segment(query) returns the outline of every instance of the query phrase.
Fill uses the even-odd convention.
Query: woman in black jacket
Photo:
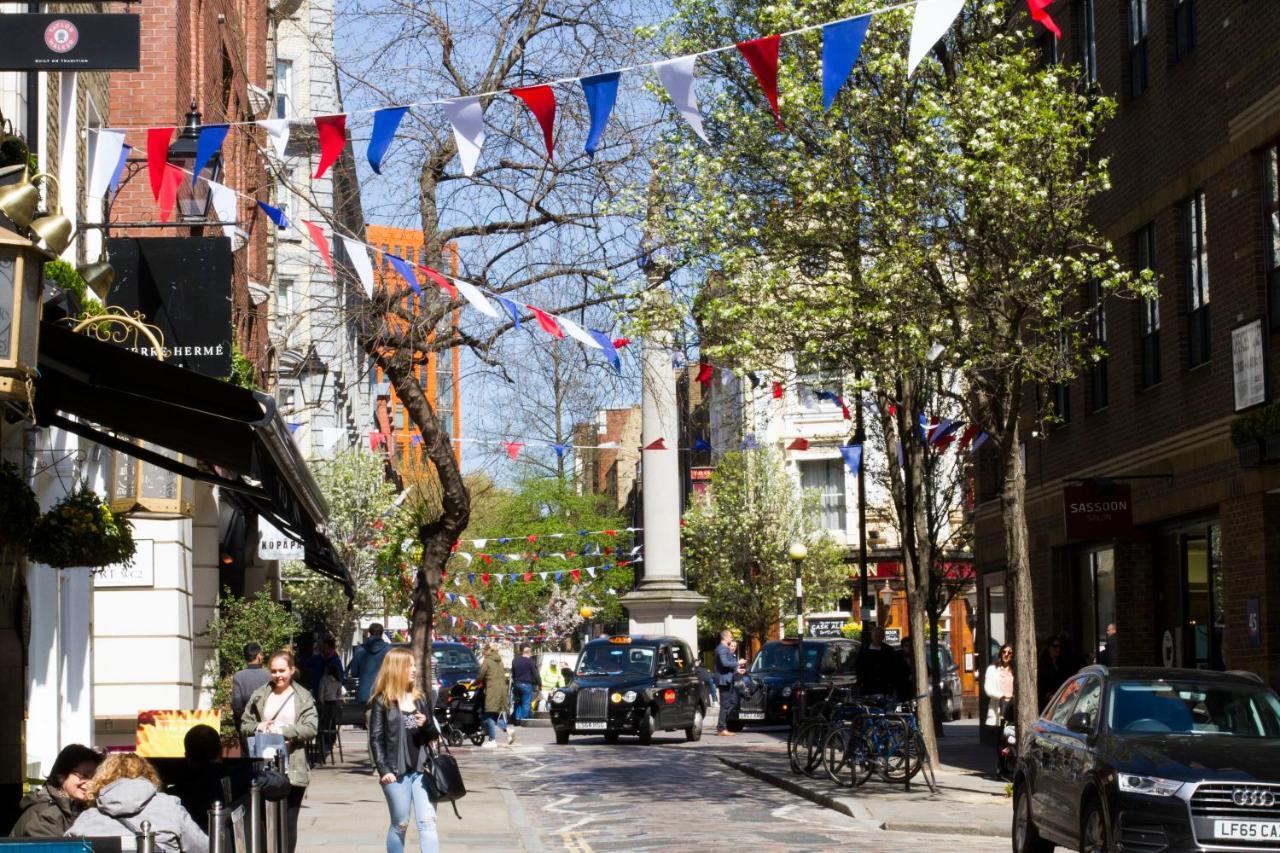
[[[424,785],[422,770],[425,760],[428,740],[435,738],[429,701],[416,688],[417,666],[409,649],[394,647],[386,653],[377,676],[370,702],[370,740],[373,758],[390,812],[390,825],[386,838],[387,853],[403,853],[410,809],[415,812],[420,853],[437,853],[439,848],[435,809]]]

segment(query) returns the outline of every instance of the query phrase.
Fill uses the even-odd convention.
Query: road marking
[[[593,853],[593,849],[587,842],[581,833],[571,833],[566,831],[560,833],[565,844],[565,848],[568,853]]]
[[[567,836],[572,831],[594,820],[595,816],[587,816],[574,823],[568,824],[555,830],[555,831],[563,836]],[[572,833],[581,839],[582,833]]]

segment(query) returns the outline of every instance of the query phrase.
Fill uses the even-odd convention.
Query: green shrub
[[[249,598],[239,598],[224,592],[218,614],[209,621],[207,633],[216,652],[218,676],[228,676],[243,666],[243,647],[251,642],[258,642],[267,655],[289,643],[297,629],[297,624],[293,616],[278,602],[261,593]]]
[[[1234,445],[1238,447],[1270,437],[1280,435],[1280,402],[1276,402],[1261,407],[1245,414],[1235,420],[1231,427],[1231,438]]]

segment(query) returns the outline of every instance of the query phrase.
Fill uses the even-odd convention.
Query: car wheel
[[[555,740],[558,745],[565,745],[569,743],[570,731],[562,729],[555,729]]]
[[[638,734],[639,742],[644,745],[651,743],[655,730],[655,721],[651,710],[646,710],[638,726]]]
[[[1111,834],[1102,805],[1097,798],[1093,797],[1089,801],[1085,811],[1081,826],[1080,849],[1083,853],[1112,853],[1114,848],[1111,842]]]
[[[694,721],[685,731],[687,741],[695,742],[701,739],[704,722],[704,710],[699,706],[695,711]]]
[[[1031,799],[1025,783],[1015,788],[1015,797],[1012,832],[1013,849],[1014,853],[1050,853],[1054,846],[1040,837],[1031,815]]]
[[[603,736],[606,743],[611,744],[617,744],[619,741],[619,734],[616,732],[605,732]]]

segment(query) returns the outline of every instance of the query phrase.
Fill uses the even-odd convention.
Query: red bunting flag
[[[602,531],[603,535],[610,536],[617,536],[617,531],[613,529],[607,529]]]
[[[517,459],[521,450],[525,445],[520,442],[505,442],[504,445],[508,456],[513,461]]]
[[[773,381],[771,387],[772,399],[782,399],[784,395],[784,391],[783,384],[778,381]]]
[[[531,534],[526,537],[526,541],[531,543],[535,543],[538,538],[537,534]]]
[[[850,410],[848,406],[842,402],[841,407],[842,415],[844,420],[851,420],[851,414]]]
[[[1048,30],[1053,33],[1058,40],[1062,40],[1062,34],[1060,29],[1050,16],[1047,11],[1048,6],[1052,4],[1053,0],[1027,0],[1028,9],[1031,18],[1041,24]]]
[[[644,447],[643,450],[664,450],[668,449],[665,445],[665,441],[664,437],[659,437]]]
[[[445,592],[441,589],[437,591],[437,596],[440,603],[443,603],[445,599]]]
[[[896,416],[897,412],[897,407],[893,404],[889,404],[887,408],[889,416]]]
[[[777,34],[738,43],[736,47],[746,59],[768,100],[780,130],[784,128],[780,118],[777,87],[780,36]]]
[[[615,349],[619,349],[624,348],[630,344],[630,339],[623,337],[612,340],[612,344]]]
[[[184,181],[185,175],[183,171],[175,165],[166,163],[164,167],[164,173],[159,198],[160,218],[162,222],[167,222],[172,214],[176,201],[179,188]]]
[[[376,451],[379,445],[381,436],[379,432],[369,432],[369,439],[371,450]]]
[[[419,266],[420,269],[434,282],[453,299],[458,299],[458,290],[451,281],[438,271],[426,266]]]
[[[608,556],[613,554],[615,549],[612,546],[603,548],[603,555]]]
[[[712,380],[714,374],[713,367],[708,363],[704,362],[700,362],[696,380],[705,387],[709,386]]]
[[[331,275],[336,275],[329,244],[322,226],[307,220],[302,220],[307,229],[315,245]]]
[[[490,575],[487,573],[482,573],[481,576],[482,583],[487,587],[490,583]]]
[[[970,424],[961,435],[957,446],[959,451],[965,450],[977,435],[981,427],[977,424]]]
[[[482,553],[478,555],[481,560],[487,565],[492,565],[492,556],[486,553]]]
[[[169,145],[175,128],[171,127],[154,127],[148,129],[146,146],[149,178],[154,199],[159,201],[166,172]]]
[[[473,596],[467,596],[467,600],[473,609],[479,609],[479,605],[477,599]]]
[[[804,451],[809,449],[810,445],[809,441],[802,437],[797,437],[787,446],[786,450]]]
[[[545,146],[549,159],[553,159],[553,135],[556,107],[554,91],[549,85],[514,88],[509,91],[524,101],[534,115],[543,132]]]
[[[574,582],[580,582],[581,578],[581,572],[577,569],[573,569],[570,573],[572,578]]]
[[[557,339],[563,339],[565,336],[564,330],[560,327],[555,318],[544,311],[531,305],[524,306],[529,309],[534,315],[539,325],[543,330]]]
[[[576,555],[576,551],[568,550],[564,552],[565,559],[573,559]]]
[[[330,167],[337,161],[346,142],[346,131],[345,127],[346,115],[342,114],[315,117],[315,122],[318,132],[320,151],[320,157],[316,173],[312,176],[316,179],[321,178]]]
[[[522,577],[525,583],[531,582],[533,578],[533,572],[525,572]]]

